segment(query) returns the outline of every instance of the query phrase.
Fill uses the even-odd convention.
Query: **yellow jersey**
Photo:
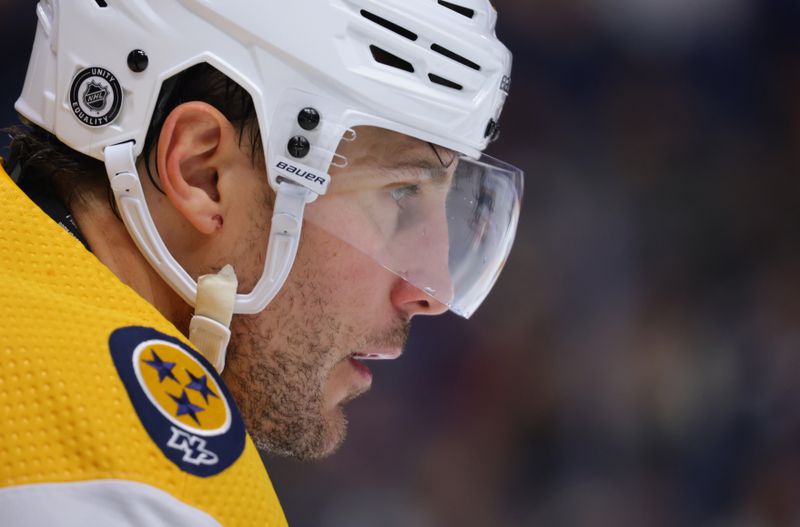
[[[193,349],[187,339],[151,305],[124,284],[74,238],[42,212],[0,167],[0,523],[6,527],[42,525],[81,526],[284,526],[286,520],[256,448],[247,434],[233,399],[213,367]]]

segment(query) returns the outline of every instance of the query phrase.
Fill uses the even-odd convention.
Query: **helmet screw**
[[[289,140],[288,145],[288,150],[291,155],[296,158],[303,158],[309,153],[310,149],[310,145],[309,140],[302,136],[294,136]]]
[[[306,107],[299,112],[298,119],[298,123],[300,127],[307,131],[313,130],[319,125],[320,121],[320,116],[319,112],[315,109],[310,107]]]
[[[127,59],[127,63],[129,67],[133,72],[138,73],[142,72],[146,70],[149,64],[149,59],[147,55],[142,49],[137,49],[130,52]]]

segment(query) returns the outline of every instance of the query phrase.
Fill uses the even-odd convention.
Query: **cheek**
[[[327,297],[322,300],[328,306],[334,306],[341,315],[353,311],[373,317],[382,313],[389,304],[389,294],[394,276],[379,265],[370,257],[326,231],[312,224],[305,224],[300,252],[294,271],[319,285],[319,290],[328,292]]]
[[[250,196],[244,199],[241,207],[234,207],[224,219],[225,238],[221,248],[221,256],[219,260],[221,264],[233,263],[239,282],[239,293],[249,293],[261,277],[263,270],[269,234],[271,211],[267,198],[267,189],[261,188],[254,188],[248,191]]]

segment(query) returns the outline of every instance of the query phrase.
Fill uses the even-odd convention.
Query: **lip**
[[[364,359],[358,359],[352,355],[349,359],[349,362],[354,369],[363,377],[369,381],[371,381],[372,377],[372,373],[368,366],[361,361]]]

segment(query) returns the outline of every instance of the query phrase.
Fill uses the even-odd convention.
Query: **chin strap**
[[[232,314],[255,314],[261,312],[274,298],[283,286],[293,265],[299,244],[305,205],[328,188],[317,189],[300,181],[283,181],[277,185],[271,227],[262,276],[249,294],[236,294],[236,276],[231,267],[230,274],[224,270],[219,274],[200,278],[200,287],[173,257],[167,248],[155,226],[149,211],[136,167],[133,141],[105,147],[105,163],[110,185],[121,217],[133,241],[158,274],[190,305],[197,309],[190,328],[190,339],[200,348],[199,342],[204,342],[202,351],[221,372],[224,366],[225,352],[230,336],[229,326]],[[205,277],[210,285],[204,287]],[[192,333],[198,337],[196,343]]]

